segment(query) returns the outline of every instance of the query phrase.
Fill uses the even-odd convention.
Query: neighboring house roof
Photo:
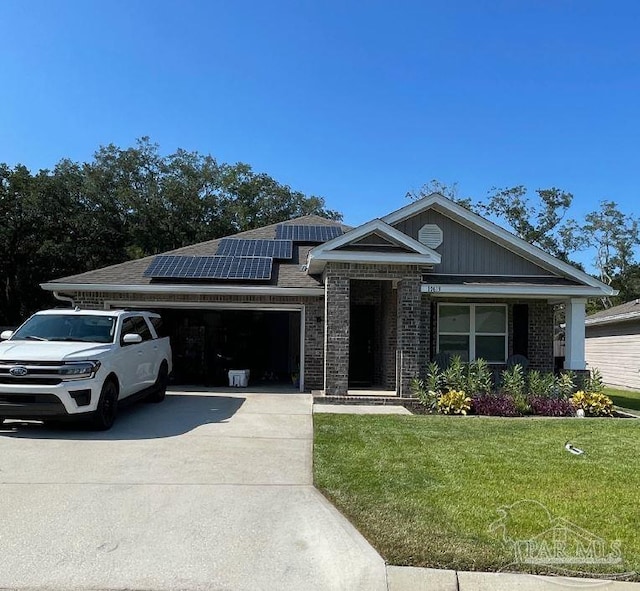
[[[80,291],[84,289],[104,291],[123,291],[131,287],[145,288],[145,292],[155,287],[155,291],[181,291],[185,286],[174,283],[157,284],[143,274],[156,255],[152,255],[103,268],[53,280],[41,286],[49,290],[69,290]],[[267,293],[275,288],[289,288],[293,291],[297,290],[322,289],[319,279],[306,273],[304,267],[311,245],[294,244],[293,259],[285,261],[274,261],[272,277],[270,281],[256,285],[241,284],[242,289],[255,293]],[[209,256],[216,254],[220,241],[225,238],[262,239],[275,239],[278,223],[204,242],[176,249],[162,254],[169,255],[196,256]],[[288,224],[316,226],[321,225],[339,226],[346,232],[352,227],[315,215],[308,215],[282,222]],[[238,290],[238,282],[231,284],[227,281],[222,284],[218,283],[214,286],[216,291],[224,291],[230,288]],[[213,291],[207,286],[201,286],[202,291]]]
[[[636,299],[625,303],[596,313],[587,317],[584,323],[588,326],[595,325],[611,324],[640,319],[640,299]]]

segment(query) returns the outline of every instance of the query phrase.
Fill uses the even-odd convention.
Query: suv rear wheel
[[[168,365],[163,361],[158,372],[157,378],[151,393],[148,398],[149,402],[157,403],[161,402],[165,399],[168,382]]]

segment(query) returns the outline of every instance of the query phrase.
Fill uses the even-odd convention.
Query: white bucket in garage
[[[247,387],[250,373],[250,369],[244,369],[240,370],[228,370],[229,386],[232,387]]]

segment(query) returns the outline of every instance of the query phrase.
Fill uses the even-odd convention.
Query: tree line
[[[589,249],[595,253],[592,262],[598,279],[620,291],[618,296],[590,302],[589,308],[590,312],[640,298],[640,265],[637,259],[637,254],[640,243],[640,222],[634,214],[621,211],[618,204],[611,200],[601,200],[599,208],[579,219],[569,216],[574,195],[559,188],[536,189],[532,192],[522,185],[505,188],[494,188],[489,191],[486,200],[461,197],[456,183],[449,185],[434,178],[418,190],[408,192],[407,197],[417,199],[434,192],[438,192],[479,214],[493,219],[523,239],[562,260],[584,270],[583,265],[576,261],[576,255]]]
[[[218,162],[213,156],[180,149],[166,157],[160,154],[158,145],[143,137],[133,147],[121,148],[112,144],[98,148],[91,161],[81,163],[62,158],[54,168],[33,173],[25,166],[0,164],[0,326],[15,325],[32,312],[54,303],[50,294],[40,289],[39,283],[166,251],[311,213],[340,221],[341,213],[327,209],[323,198],[298,192],[243,163],[230,164]],[[561,259],[574,264],[576,254],[589,247],[596,247],[594,265],[601,280],[621,291],[618,297],[596,303],[600,307],[640,298],[640,266],[635,258],[640,239],[639,221],[635,216],[622,212],[614,201],[602,201],[600,208],[579,221],[569,216],[573,195],[557,188],[539,189],[531,193],[523,186],[491,190],[485,201],[460,197],[456,186],[434,180],[407,195],[415,199],[437,191],[484,216],[493,218],[522,238]]]
[[[134,146],[124,149],[111,144],[99,148],[91,161],[81,163],[63,159],[52,169],[33,173],[25,166],[0,164],[0,325],[15,325],[35,310],[53,305],[52,297],[38,286],[42,282],[169,250],[304,215],[315,214],[334,219],[342,219],[338,212],[327,209],[321,197],[304,195],[243,163],[232,164],[220,163],[214,157],[180,149],[168,156],[161,155],[158,146],[145,137],[138,140]]]

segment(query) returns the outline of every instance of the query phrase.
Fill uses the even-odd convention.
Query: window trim
[[[489,365],[501,365],[505,364],[508,357],[508,340],[509,327],[508,304],[486,303],[450,302],[439,302],[437,306],[436,345],[436,352],[440,354],[440,338],[441,334],[445,336],[464,335],[469,336],[469,361],[476,361],[476,337],[481,336],[497,336],[504,337],[504,359],[501,361],[492,361],[486,360]],[[476,332],[475,328],[476,324],[476,307],[499,307],[504,309],[505,317],[505,329],[503,333],[487,332]],[[469,332],[455,332],[445,331],[441,332],[440,328],[441,324],[440,315],[442,307],[453,306],[459,307],[464,306],[469,307]]]

